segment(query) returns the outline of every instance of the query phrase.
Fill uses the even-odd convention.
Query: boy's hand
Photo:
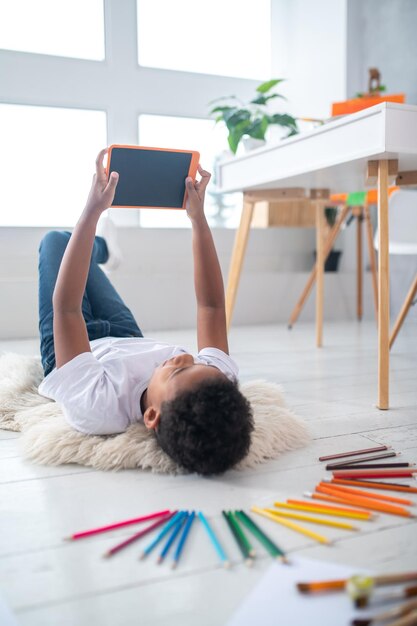
[[[93,214],[99,215],[112,205],[119,176],[117,172],[111,172],[109,179],[108,181],[103,163],[103,159],[108,150],[108,148],[101,150],[96,159],[96,172],[93,178],[92,186],[88,197],[84,213]]]
[[[200,173],[201,177],[200,181],[193,181],[191,177],[186,178],[186,190],[187,194],[186,205],[187,216],[192,220],[204,215],[204,203],[205,191],[211,177],[211,174],[203,169],[199,163],[198,168],[198,172]]]

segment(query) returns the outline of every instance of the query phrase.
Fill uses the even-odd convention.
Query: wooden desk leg
[[[366,226],[368,249],[369,260],[371,269],[373,292],[375,318],[378,322],[378,290],[377,277],[376,258],[374,245],[373,240],[373,236],[372,225],[370,217],[369,207],[365,204],[364,211]]]
[[[379,409],[384,410],[389,409],[389,304],[389,232],[388,209],[388,160],[383,160],[378,162],[378,215],[379,233],[378,284],[378,401],[377,405]]]
[[[417,293],[417,276],[416,276],[413,283],[410,288],[400,312],[394,325],[389,342],[389,348],[391,348],[400,329],[411,305],[413,300]]]
[[[236,233],[230,266],[226,294],[226,312],[227,328],[230,328],[231,321],[242,267],[248,239],[249,231],[252,219],[254,206],[254,202],[248,202],[244,200],[243,208],[239,227]]]
[[[288,327],[290,330],[297,320],[311,291],[316,279],[316,272],[317,265],[315,264],[311,272],[303,291],[292,312],[288,323]],[[326,260],[339,233],[340,229],[346,218],[351,208],[344,206],[330,234],[325,243],[325,250],[324,254]]]
[[[359,207],[357,218],[357,318],[359,321],[362,320],[363,310],[363,289],[362,280],[363,276],[362,247],[362,234],[363,212],[363,208]]]
[[[324,206],[322,201],[316,201],[316,254],[317,256],[316,265],[316,343],[317,347],[321,347],[323,338],[323,308],[324,286],[324,265],[325,261],[324,248]]]

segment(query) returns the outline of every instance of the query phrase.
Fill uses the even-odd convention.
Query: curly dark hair
[[[239,390],[237,383],[225,379],[204,381],[194,388],[180,393],[172,400],[163,402],[161,406],[161,415],[156,435],[161,448],[176,462],[188,471],[204,475],[213,475],[222,473],[236,464],[247,455],[251,441],[251,434],[254,427],[252,410],[248,401]]]

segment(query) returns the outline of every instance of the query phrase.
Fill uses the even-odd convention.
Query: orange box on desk
[[[338,102],[332,104],[332,116],[350,114],[384,102],[405,103],[405,94],[392,94],[394,95],[364,97],[351,99],[346,101]]]

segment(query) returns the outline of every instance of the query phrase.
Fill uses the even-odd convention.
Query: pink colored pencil
[[[347,457],[376,452],[387,450],[391,448],[391,446],[382,445],[374,447],[359,450],[340,453],[324,456],[319,457],[319,461],[325,461],[334,459]]]
[[[119,522],[89,530],[79,532],[64,538],[67,540],[74,540],[94,535],[130,525],[146,521],[160,517],[165,516],[171,512],[168,510],[152,513],[147,515],[131,519]]]
[[[103,556],[106,557],[110,557],[125,547],[129,545],[138,539],[147,534],[159,526],[167,522],[177,511],[175,511],[166,515],[149,526],[130,537],[107,551]]]

